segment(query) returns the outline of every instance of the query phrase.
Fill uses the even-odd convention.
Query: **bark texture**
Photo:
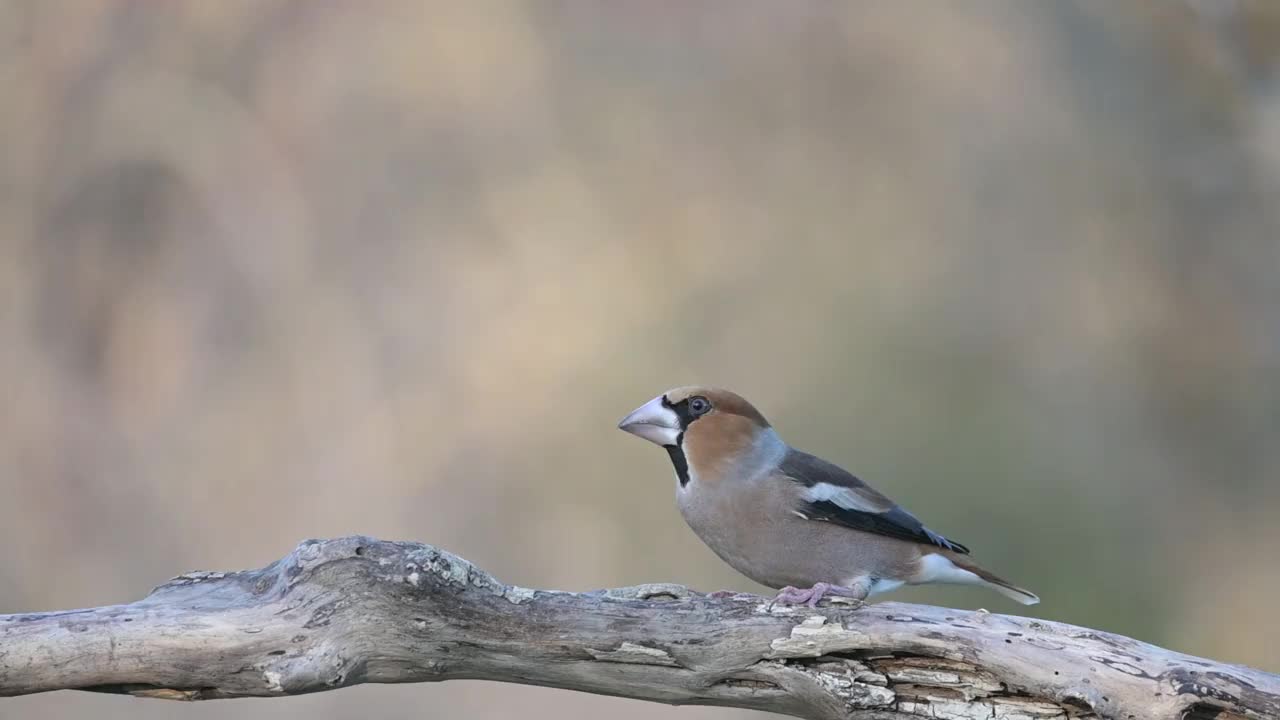
[[[176,578],[131,604],[60,612],[0,615],[0,697],[72,688],[180,700],[296,695],[363,683],[420,682],[467,678],[533,684],[668,703],[736,706],[817,719],[982,718],[986,719],[1109,718],[1134,719],[1280,718],[1280,676],[1180,654],[1120,636],[1043,620],[898,603],[823,606],[815,610],[775,607],[753,594],[715,598],[672,585],[650,585],[585,593],[533,590],[505,585],[461,558],[427,545],[350,537],[303,543],[282,560],[258,571],[189,573]]]

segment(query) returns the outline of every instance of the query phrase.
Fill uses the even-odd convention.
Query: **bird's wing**
[[[849,528],[940,547],[962,554],[969,554],[968,548],[926,528],[916,517],[844,469],[810,454],[790,449],[779,467],[779,473],[800,486],[801,498],[796,513],[809,520],[832,522]]]

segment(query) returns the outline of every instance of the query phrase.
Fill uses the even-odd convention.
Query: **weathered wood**
[[[767,600],[750,594],[717,599],[668,584],[579,593],[532,590],[505,585],[462,559],[430,546],[351,537],[303,543],[285,558],[259,571],[183,574],[132,604],[71,611],[0,616],[0,697],[74,688],[182,700],[299,694],[370,682],[417,682],[469,678],[532,684],[670,703],[745,707],[816,719],[841,718],[1280,718],[1280,676],[1196,658],[1114,635],[1053,622],[900,603],[803,609],[769,607]]]

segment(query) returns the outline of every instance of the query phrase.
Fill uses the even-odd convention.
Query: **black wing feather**
[[[838,466],[806,453],[791,450],[784,459],[779,470],[789,478],[807,487],[812,487],[821,483],[850,489],[883,501],[887,508],[883,513],[846,508],[830,500],[803,501],[799,510],[807,519],[834,523],[853,529],[909,541],[937,546],[962,554],[969,554],[969,549],[961,543],[951,540],[927,528],[915,516],[872,489],[859,479]]]

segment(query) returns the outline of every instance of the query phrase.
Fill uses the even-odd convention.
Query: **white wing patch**
[[[830,502],[846,510],[879,514],[883,512],[883,507],[871,504],[849,488],[827,483],[818,483],[805,489],[804,499],[809,502]]]

